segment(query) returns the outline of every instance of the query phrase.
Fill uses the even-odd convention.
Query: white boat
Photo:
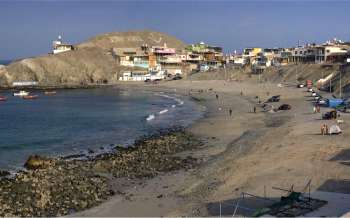
[[[13,94],[15,96],[28,96],[29,94],[29,92],[21,90],[21,91],[18,92]]]

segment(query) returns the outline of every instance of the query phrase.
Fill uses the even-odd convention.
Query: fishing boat
[[[21,97],[26,100],[28,100],[37,99],[38,97],[38,95],[28,95]]]
[[[18,92],[13,94],[15,96],[28,96],[29,94],[29,92],[21,90],[21,91]]]
[[[8,98],[4,96],[0,96],[0,101],[6,101],[7,99]]]
[[[54,95],[58,92],[54,91],[45,91],[44,94],[47,95]]]

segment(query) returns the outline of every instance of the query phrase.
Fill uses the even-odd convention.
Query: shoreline
[[[90,160],[98,156],[103,155],[107,155],[115,152],[113,148],[114,147],[119,144],[125,147],[133,146],[134,142],[141,138],[147,136],[155,134],[150,132],[146,134],[136,137],[130,143],[117,143],[112,141],[111,144],[108,144],[102,147],[102,144],[99,149],[93,151],[89,148],[79,151],[73,152],[65,152],[65,154],[55,154],[43,155],[46,157],[55,159],[68,160]],[[121,91],[126,91],[130,90],[141,92],[147,92],[161,97],[162,98],[167,98],[171,99],[175,102],[163,108],[170,108],[174,105],[181,105],[185,102],[182,101],[190,101],[191,99],[184,95],[177,95],[179,94],[168,88],[163,88],[161,89],[153,87],[148,87],[141,83],[137,84],[124,84],[121,86],[114,86],[116,85],[108,86],[100,86],[94,88],[115,88]],[[12,167],[17,169],[10,169],[0,168],[0,172],[4,173],[7,177],[7,172],[11,174],[11,176],[15,176],[16,173],[20,171],[26,170],[24,166],[25,159],[22,164],[18,166]],[[171,125],[167,127],[160,127],[154,130],[156,133],[167,129],[171,129],[178,126]],[[197,111],[202,114],[200,117],[206,112],[202,107]],[[38,155],[35,153],[31,153],[33,154],[28,154],[28,159],[30,155]],[[190,124],[186,124],[185,127],[196,121],[194,119]],[[171,95],[166,97],[161,95],[165,95],[167,94]],[[146,114],[145,119],[150,115]],[[176,98],[183,98],[183,100]],[[0,178],[5,176],[0,176]]]
[[[310,178],[312,179],[311,196],[319,196],[321,191],[328,194],[321,200],[334,201],[328,196],[338,196],[333,192],[350,193],[350,188],[346,188],[346,179],[350,179],[347,166],[340,161],[332,161],[335,157],[350,148],[344,144],[350,137],[346,130],[339,136],[328,136],[324,137],[319,135],[319,127],[322,122],[333,122],[320,120],[320,114],[312,114],[312,105],[305,90],[292,87],[280,87],[273,83],[258,83],[254,81],[240,82],[221,81],[187,81],[164,83],[162,87],[174,89],[185,94],[192,90],[195,98],[207,106],[207,114],[188,128],[190,132],[203,141],[204,145],[195,151],[188,153],[201,160],[201,164],[187,172],[182,170],[161,175],[147,181],[140,185],[136,183],[124,190],[130,197],[115,196],[98,206],[71,216],[219,216],[219,204],[227,202],[230,206],[224,206],[222,215],[233,216],[232,203],[238,200],[243,191],[264,197],[264,189],[269,198],[277,199],[286,194],[272,189],[273,186],[282,187],[287,189],[294,185],[295,190],[301,191]],[[254,97],[259,96],[263,102],[273,95],[282,95],[281,102],[271,103],[276,107],[281,104],[286,103],[291,105],[292,109],[288,111],[280,111],[275,113],[263,112],[262,108],[258,107],[257,113],[253,113],[253,106],[259,101]],[[330,203],[330,208],[315,212],[312,216],[341,216],[348,207],[344,207],[339,204]],[[345,120],[342,129],[349,127],[350,116],[343,114]],[[233,108],[233,115],[229,117],[229,108]],[[248,215],[239,210],[238,215]],[[215,94],[219,94],[219,99],[215,99]],[[327,111],[326,107],[322,108],[322,112]],[[332,205],[340,205],[335,209]],[[239,95],[242,90],[244,95]]]
[[[133,179],[106,177],[106,173],[100,174],[101,178],[108,178],[108,190],[113,190],[114,194],[96,205],[86,208],[80,212],[69,213],[69,216],[218,216],[219,202],[230,202],[238,199],[242,191],[262,196],[266,186],[289,187],[293,184],[296,190],[304,186],[308,178],[312,178],[312,190],[315,194],[318,190],[346,193],[343,183],[328,185],[329,180],[339,180],[350,179],[347,173],[347,166],[338,161],[331,161],[332,157],[348,147],[344,144],[350,135],[346,132],[336,138],[319,136],[318,129],[321,122],[318,118],[318,114],[307,113],[312,107],[303,90],[289,87],[278,87],[273,83],[258,84],[253,82],[228,82],[222,81],[190,81],[172,82],[149,86],[139,85],[135,88],[158,90],[172,90],[176,93],[192,98],[195,102],[205,105],[207,109],[204,116],[185,129],[204,144],[194,149],[184,150],[173,155],[182,158],[190,157],[198,161],[193,167],[162,172],[151,178],[139,178]],[[292,104],[292,110],[273,113],[263,113],[259,106],[257,114],[252,112],[252,108],[257,102],[256,96],[265,101],[270,95],[282,94],[281,102],[272,104],[276,106],[283,103]],[[269,197],[280,197],[281,193],[268,189]],[[231,208],[224,208],[223,214],[232,215]],[[234,111],[231,117],[228,112],[230,108]],[[339,216],[340,212],[328,214]],[[350,120],[348,116],[344,115],[343,119]],[[348,127],[347,121],[342,127]],[[219,98],[214,98],[217,93]]]

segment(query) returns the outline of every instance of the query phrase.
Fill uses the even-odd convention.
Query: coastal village
[[[123,66],[136,68],[137,70],[122,72],[119,78],[120,81],[133,81],[160,80],[170,77],[174,77],[193,72],[201,72],[215,70],[232,66],[244,68],[250,68],[253,73],[259,74],[264,72],[264,70],[272,66],[276,67],[291,64],[339,64],[350,63],[350,42],[344,42],[335,38],[324,43],[319,44],[313,43],[307,43],[290,48],[266,48],[256,47],[246,48],[240,53],[235,50],[232,54],[224,54],[222,47],[210,45],[203,42],[188,45],[184,50],[179,50],[167,46],[167,44],[156,46],[149,46],[145,44],[139,47],[127,48],[113,48],[111,51],[119,65]],[[63,43],[60,35],[57,41],[53,41],[53,54],[74,50],[74,45]]]

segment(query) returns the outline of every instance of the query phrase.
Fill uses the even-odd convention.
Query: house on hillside
[[[221,47],[208,45],[203,42],[198,43],[189,45],[185,48],[186,52],[190,55],[192,60],[188,62],[194,62],[193,58],[197,59],[199,65],[201,64],[205,64],[212,68],[217,68],[221,66],[225,60],[224,61],[223,51]]]
[[[141,48],[113,48],[113,50],[112,51],[118,63],[123,66],[134,67],[139,67],[148,69],[149,67],[149,55]]]

